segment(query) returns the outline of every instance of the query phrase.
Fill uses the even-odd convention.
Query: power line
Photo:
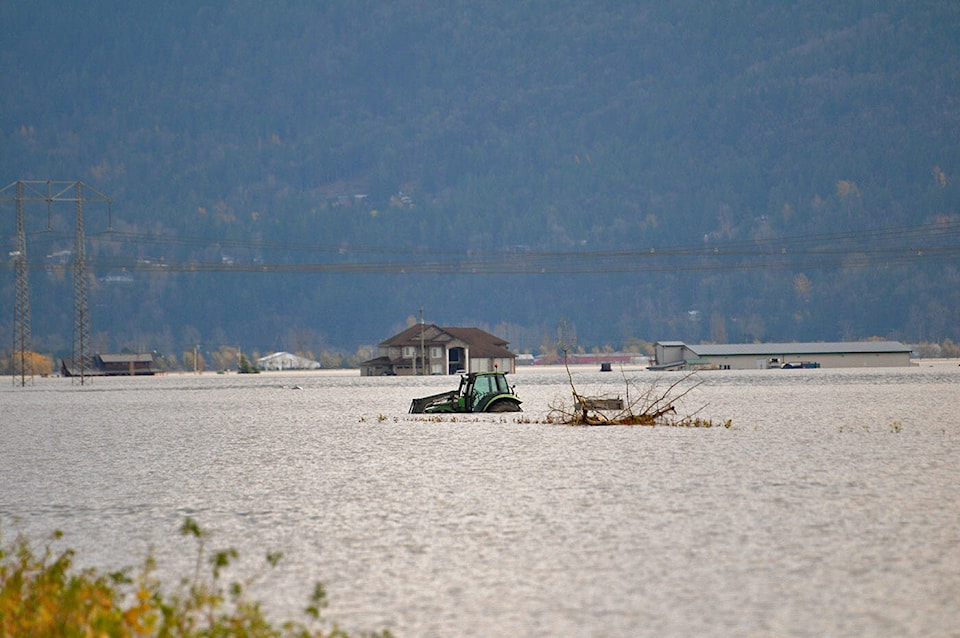
[[[262,257],[213,261],[168,261],[162,258],[99,255],[87,258],[87,268],[100,273],[119,270],[150,272],[404,274],[474,275],[593,274],[736,271],[767,269],[809,269],[838,267],[865,267],[871,265],[907,265],[921,262],[955,260],[960,254],[960,223],[946,223],[722,242],[711,242],[661,247],[557,251],[515,250],[432,250],[415,248],[252,240],[225,240],[110,231],[91,235],[98,243],[143,248],[151,246],[248,251],[258,255],[281,253],[281,258],[269,261]]]

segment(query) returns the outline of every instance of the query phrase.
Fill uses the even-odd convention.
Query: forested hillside
[[[194,345],[242,345],[249,350],[351,351],[387,337],[422,307],[427,322],[486,326],[529,352],[554,339],[558,323],[573,327],[580,345],[621,347],[632,338],[732,341],[854,339],[879,336],[912,341],[960,338],[960,8],[955,1],[756,2],[649,2],[431,1],[126,3],[11,0],[1,5],[0,180],[81,180],[113,201],[85,206],[93,326],[98,349],[147,348],[176,353]],[[70,345],[72,301],[69,274],[53,255],[72,247],[75,208],[38,203],[26,208],[34,341],[37,350],[61,351]],[[1,201],[0,238],[6,256],[15,246],[14,204]],[[6,261],[0,282],[4,308],[13,307],[15,273]],[[0,335],[12,334],[12,312],[0,317]]]

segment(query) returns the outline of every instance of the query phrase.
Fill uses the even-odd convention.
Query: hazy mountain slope
[[[924,224],[957,218],[960,168],[960,6],[950,2],[759,3],[666,3],[405,2],[263,4],[242,1],[176,6],[97,2],[66,8],[54,2],[10,2],[0,8],[5,34],[0,171],[7,179],[81,179],[114,198],[115,227],[139,237],[158,232],[165,241],[104,242],[92,251],[183,263],[315,263],[327,260],[407,264],[432,250],[448,261],[475,251],[591,251],[698,245]],[[877,334],[914,338],[956,336],[957,325],[942,316],[959,310],[955,252],[946,260],[840,268],[811,259],[779,269],[726,261],[685,274],[670,261],[650,271],[577,276],[561,274],[477,275],[136,273],[134,285],[99,285],[93,324],[120,345],[164,337],[166,349],[191,341],[272,343],[291,330],[312,332],[314,347],[375,342],[423,305],[430,321],[509,324],[522,334],[548,334],[561,318],[572,321],[586,344],[640,338],[852,338]],[[38,274],[33,280],[38,336],[51,340],[71,327],[50,309],[69,304],[69,283]],[[65,235],[36,240],[36,258],[69,245],[71,210],[54,211]],[[46,225],[43,211],[30,214],[33,230]],[[105,226],[91,209],[90,233]],[[0,229],[12,246],[12,223]],[[304,243],[338,250],[301,250]],[[11,270],[2,290],[12,296]]]

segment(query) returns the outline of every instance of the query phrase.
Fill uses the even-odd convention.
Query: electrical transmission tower
[[[23,184],[18,182],[16,186],[16,208],[17,214],[16,227],[17,231],[16,246],[14,253],[16,284],[16,291],[14,327],[13,377],[14,385],[19,375],[21,387],[26,385],[27,376],[33,381],[32,332],[30,310],[26,246],[23,204]]]
[[[88,297],[88,284],[86,276],[86,259],[82,184],[78,181],[74,186],[76,194],[75,246],[72,273],[74,308],[72,362],[79,375],[81,386],[84,382],[86,374],[92,367],[90,319]]]
[[[19,373],[21,385],[25,385],[28,374],[32,381],[32,332],[30,314],[27,254],[23,204],[28,201],[46,201],[48,208],[48,231],[50,223],[49,209],[54,202],[74,202],[76,209],[74,257],[72,268],[74,307],[73,338],[73,351],[68,373],[79,378],[82,385],[92,364],[90,325],[83,205],[85,201],[107,202],[109,212],[110,198],[81,182],[20,180],[0,190],[0,200],[15,199],[17,208],[17,230],[16,249],[13,254],[16,274],[16,296],[14,330],[14,373]],[[108,212],[108,230],[112,225],[112,213]],[[6,193],[15,189],[15,195],[11,197]]]

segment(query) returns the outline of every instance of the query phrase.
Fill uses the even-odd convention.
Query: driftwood
[[[550,422],[572,425],[633,425],[689,427],[713,427],[712,420],[698,418],[696,414],[680,417],[675,404],[688,395],[702,383],[694,372],[684,375],[669,383],[664,383],[662,377],[643,385],[636,380],[623,377],[625,388],[624,397],[604,395],[596,396],[585,395],[579,392],[575,385],[568,365],[567,372],[573,399],[572,405],[563,404],[552,406],[548,418]],[[723,426],[730,427],[730,421],[726,421]]]

